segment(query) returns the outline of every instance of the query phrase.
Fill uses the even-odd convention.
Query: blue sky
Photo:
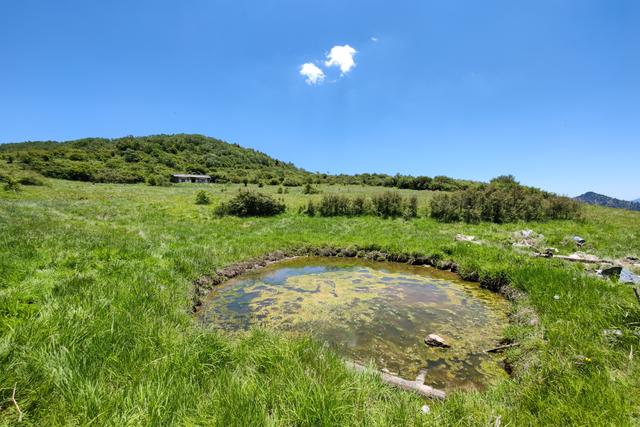
[[[523,183],[574,196],[588,189],[625,199],[640,198],[640,2],[634,0],[436,1],[222,1],[58,1],[6,0],[0,2],[0,142],[49,139],[64,140],[90,136],[112,137],[164,133],[201,133],[252,147],[312,171],[339,173],[376,172],[436,175],[485,180],[500,174],[512,173]],[[312,84],[300,74],[302,64],[312,64],[325,75]],[[332,59],[327,57],[335,46],[355,49],[343,49]]]

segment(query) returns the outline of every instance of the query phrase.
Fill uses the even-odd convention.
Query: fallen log
[[[521,344],[519,343],[511,343],[509,344],[501,345],[491,349],[485,351],[488,353],[494,353],[502,351],[506,349],[507,349],[519,346]]]
[[[372,372],[379,375],[380,379],[385,383],[405,390],[414,392],[428,398],[444,399],[447,394],[443,391],[421,383],[420,381],[411,381],[389,374],[382,372],[374,371],[362,365],[349,361],[345,361],[345,366],[349,369],[355,372],[362,373]],[[418,376],[424,378],[424,374],[422,373]]]
[[[596,258],[582,258],[573,256],[557,255],[553,255],[549,256],[549,254],[533,253],[532,255],[535,257],[540,257],[554,259],[558,259],[573,262],[578,262],[596,264],[614,264],[614,262],[609,260],[602,259]]]

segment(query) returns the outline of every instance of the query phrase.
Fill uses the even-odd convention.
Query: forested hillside
[[[0,152],[8,162],[17,162],[48,177],[96,182],[131,183],[150,181],[164,182],[173,173],[187,173],[210,174],[215,180],[241,182],[244,178],[269,180],[274,178],[279,182],[286,177],[300,178],[308,174],[290,164],[272,158],[263,153],[206,136],[181,134],[179,135],[162,135],[139,137],[126,137],[114,139],[89,138],[59,143],[51,141],[41,142],[30,142],[0,145]]]
[[[201,135],[179,134],[135,137],[131,136],[116,139],[90,138],[64,142],[47,141],[0,144],[0,157],[9,163],[14,163],[25,169],[37,172],[48,177],[92,182],[133,183],[146,182],[153,185],[166,184],[172,173],[191,173],[211,175],[214,182],[250,183],[272,185],[298,186],[307,182],[335,184],[359,184],[407,189],[453,191],[478,186],[476,182],[455,179],[443,176],[430,177],[377,174],[335,175],[309,172],[260,152]]]

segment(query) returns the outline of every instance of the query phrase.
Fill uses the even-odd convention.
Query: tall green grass
[[[296,212],[311,199],[319,201],[323,194],[373,195],[385,190],[367,187],[319,186],[320,194],[304,195],[298,187],[281,196],[289,208],[285,214],[270,218],[216,217],[215,206],[237,194],[242,185],[152,187],[141,185],[95,185],[51,180],[46,187],[25,187],[18,193],[0,191],[0,425],[16,425],[19,416],[11,400],[13,388],[27,425],[490,425],[500,416],[503,425],[637,425],[640,421],[640,373],[638,367],[640,309],[629,287],[587,276],[581,266],[531,258],[512,250],[508,236],[517,229],[530,228],[546,235],[547,243],[565,253],[576,249],[568,237],[577,234],[587,239],[586,250],[608,258],[640,254],[640,213],[588,207],[583,220],[507,224],[441,224],[425,217],[411,220],[368,217],[311,218]],[[478,392],[454,394],[443,403],[428,402],[433,412],[425,416],[419,409],[425,402],[416,396],[384,386],[376,378],[348,373],[333,352],[311,338],[298,339],[258,329],[236,338],[203,327],[190,315],[192,280],[219,267],[279,249],[303,245],[373,246],[388,250],[436,254],[455,261],[467,272],[476,271],[478,275],[505,274],[527,297],[514,305],[513,320],[504,335],[523,344],[508,354],[517,376]],[[486,245],[453,242],[456,233],[477,235]],[[425,209],[431,193],[402,190],[405,195],[417,194],[419,210]],[[195,205],[196,192],[206,188],[213,204]],[[603,329],[622,329],[623,337],[604,336]],[[259,190],[276,195],[277,188],[267,186]],[[533,310],[539,318],[539,325],[530,325]]]

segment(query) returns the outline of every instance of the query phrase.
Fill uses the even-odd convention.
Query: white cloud
[[[375,37],[371,37],[371,41],[375,43],[376,41],[377,43],[379,39],[378,38],[374,36]]]
[[[306,83],[311,85],[318,84],[322,83],[325,78],[325,75],[323,71],[313,63],[306,63],[300,66],[300,75],[304,76]]]
[[[353,58],[357,51],[352,47],[348,45],[340,46],[337,45],[332,48],[327,56],[327,61],[325,61],[325,66],[329,67],[334,66],[338,66],[343,74],[345,74],[351,70],[356,65]]]

